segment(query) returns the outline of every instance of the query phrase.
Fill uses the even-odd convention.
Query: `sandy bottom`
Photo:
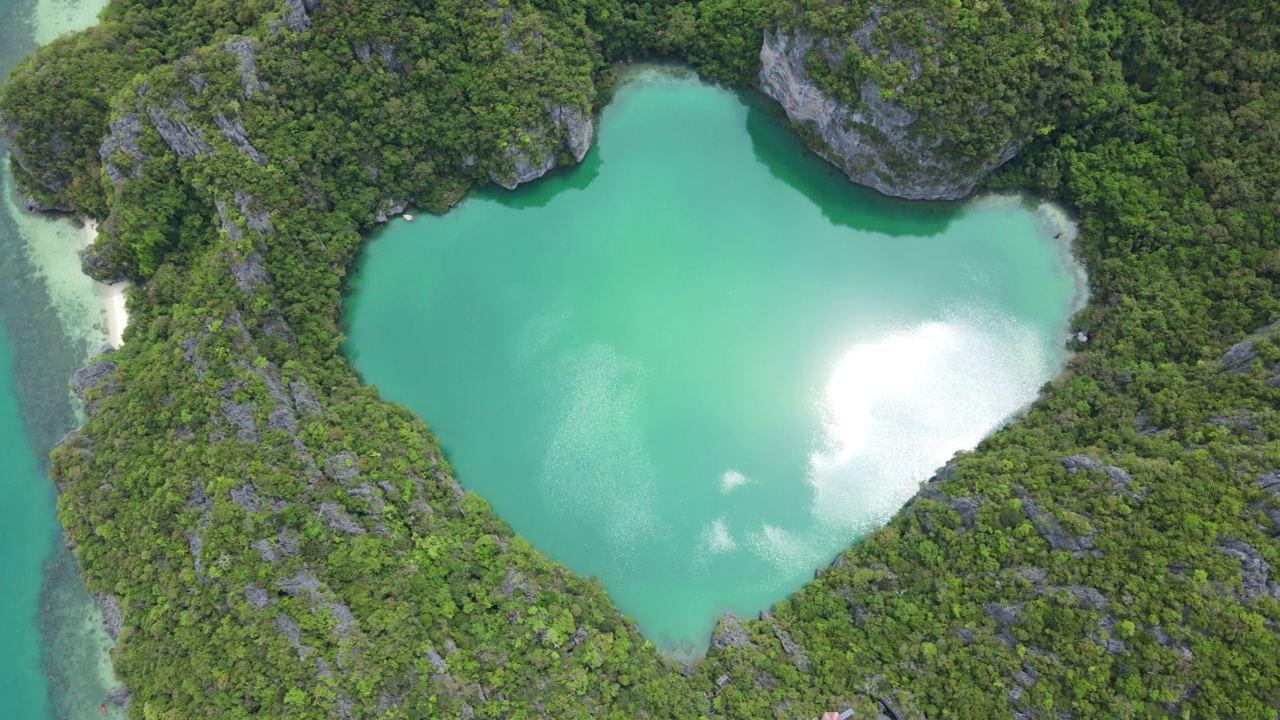
[[[72,32],[89,27],[97,23],[98,14],[106,3],[101,0],[38,0],[31,16],[32,36],[37,45],[45,45],[65,33]]]

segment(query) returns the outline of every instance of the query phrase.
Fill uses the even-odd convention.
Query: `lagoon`
[[[422,417],[437,434],[462,486],[482,494],[509,524],[553,559],[604,582],[611,596],[651,640],[678,658],[701,655],[718,614],[751,615],[786,597],[850,544],[886,522],[954,452],[970,448],[1028,405],[1064,365],[1067,321],[1082,299],[1080,271],[1068,252],[1074,229],[1055,209],[1011,196],[945,204],[896,201],[854,186],[803,147],[760,97],[726,91],[664,68],[631,70],[602,116],[597,143],[582,164],[513,191],[485,189],[444,216],[394,221],[370,242],[351,280],[345,351],[366,381]]]

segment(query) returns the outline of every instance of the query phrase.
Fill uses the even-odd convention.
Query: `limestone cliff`
[[[807,128],[811,145],[824,158],[841,168],[852,181],[875,189],[887,195],[912,199],[956,199],[968,195],[982,178],[1015,155],[1018,146],[1012,143],[994,150],[991,158],[955,157],[945,151],[942,141],[927,120],[882,97],[882,89],[873,78],[864,78],[857,90],[861,101],[856,108],[843,104],[819,87],[805,71],[806,58],[815,52],[832,67],[840,65],[851,44],[854,50],[876,55],[871,35],[876,19],[876,13],[843,44],[812,36],[801,31],[766,33],[761,51],[760,88],[783,106],[789,118]],[[889,62],[908,61],[914,65],[913,75],[919,75],[920,60],[896,44],[886,53]]]
[[[556,166],[559,153],[562,149],[569,154],[575,163],[582,161],[590,147],[594,134],[594,123],[590,113],[568,104],[551,108],[548,113],[549,125],[525,130],[522,138],[511,142],[503,156],[508,165],[501,170],[489,171],[490,178],[496,183],[508,189],[514,189],[519,185],[539,178]]]

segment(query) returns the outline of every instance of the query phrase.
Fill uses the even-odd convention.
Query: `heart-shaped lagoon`
[[[581,165],[520,189],[481,192],[447,215],[394,223],[369,243],[348,304],[348,352],[366,381],[422,416],[439,436],[462,485],[483,495],[516,530],[558,562],[604,581],[611,595],[651,639],[678,655],[701,653],[719,613],[754,614],[792,592],[847,545],[886,521],[954,451],[971,447],[1030,401],[1064,363],[1064,333],[1080,282],[1049,211],[1011,198],[947,204],[897,202],[852,186],[827,164],[803,152],[796,138],[757,99],[651,70],[625,83],[603,116],[598,144]]]

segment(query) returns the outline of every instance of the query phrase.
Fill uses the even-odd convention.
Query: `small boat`
[[[412,221],[414,218],[414,216],[410,214],[405,214],[402,216],[404,220],[408,221]]]

